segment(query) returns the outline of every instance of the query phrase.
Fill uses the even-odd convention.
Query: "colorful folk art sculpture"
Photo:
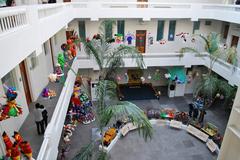
[[[117,133],[116,128],[111,128],[109,129],[105,132],[103,140],[104,144],[104,145],[108,146],[115,137],[116,137]]]
[[[56,92],[53,90],[48,89],[50,88],[44,88],[42,92],[42,97],[47,98],[52,98],[56,96]]]
[[[2,137],[5,144],[6,150],[6,158],[11,158],[11,160],[20,160],[21,158],[21,153],[22,152],[24,156],[30,160],[32,159],[32,150],[30,146],[29,142],[23,140],[22,136],[17,132],[14,132],[14,133],[13,137],[15,141],[13,144],[10,139],[6,133],[7,132],[3,132]],[[19,147],[20,149],[19,151]]]
[[[64,70],[65,63],[65,59],[63,53],[59,53],[58,56],[58,62],[60,65],[62,70]]]
[[[3,132],[2,136],[6,149],[6,156],[9,157],[11,156],[11,150],[13,146],[13,144],[10,139],[6,133],[7,132]]]
[[[187,41],[186,36],[190,34],[188,33],[182,32],[178,34],[175,35],[178,36],[182,39],[183,39],[185,43]]]
[[[16,117],[22,114],[22,108],[17,104],[15,98],[16,100],[17,94],[16,89],[13,87],[9,87],[5,86],[7,89],[6,95],[7,101],[5,105],[4,104],[1,110],[0,109],[1,114],[0,117],[0,121],[7,119],[11,117]]]
[[[67,47],[68,51],[70,51],[72,56],[75,57],[76,57],[76,45],[74,44],[72,39],[68,39],[67,42]]]

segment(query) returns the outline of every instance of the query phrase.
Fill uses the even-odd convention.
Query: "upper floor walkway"
[[[0,77],[2,77],[33,52],[36,51],[37,55],[42,51],[42,44],[63,28],[68,26],[66,25],[74,19],[79,18],[90,19],[94,21],[103,18],[139,18],[144,21],[148,21],[154,18],[169,19],[167,18],[176,19],[181,19],[179,18],[190,19],[195,22],[199,19],[211,19],[225,21],[240,24],[240,7],[235,5],[189,3],[190,4],[180,3],[166,3],[150,2],[146,3],[128,2],[115,2],[93,1],[87,2],[77,2],[39,5],[22,6],[9,8],[2,8],[0,11],[0,40],[1,54],[0,65],[1,63]]]

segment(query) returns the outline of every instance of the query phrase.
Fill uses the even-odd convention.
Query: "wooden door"
[[[137,30],[136,33],[136,49],[141,53],[145,53],[146,41],[146,30]]]
[[[137,7],[140,8],[148,8],[148,5],[146,4],[138,4]],[[148,2],[148,0],[137,0],[137,2]]]
[[[32,102],[30,90],[28,81],[27,76],[25,65],[23,60],[19,65],[21,74],[24,90],[26,96],[26,100],[28,105]]]
[[[63,0],[63,2],[71,2],[71,0]]]
[[[233,46],[237,47],[239,39],[239,37],[237,36],[232,36],[231,48]]]

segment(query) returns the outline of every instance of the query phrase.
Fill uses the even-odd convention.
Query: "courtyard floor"
[[[164,159],[172,160],[214,160],[217,156],[209,151],[204,143],[200,141],[183,130],[180,131],[166,127],[160,126],[154,126],[154,132],[153,139],[145,143],[144,139],[138,136],[138,132],[130,132],[127,136],[123,138],[118,141],[110,152],[110,156],[112,160],[166,160]],[[192,95],[187,95],[183,97],[168,98],[166,94],[166,89],[162,88],[161,90],[163,94],[160,98],[160,100],[143,100],[131,101],[144,110],[152,109],[153,108],[157,109],[166,108],[174,108],[179,111],[183,111],[188,112],[188,105],[192,100]],[[91,138],[91,129],[96,127],[96,124],[94,122],[88,125],[79,124],[73,133],[70,144],[70,151],[66,155],[66,159],[70,160],[79,152],[82,147],[86,146],[90,142]],[[219,132],[223,135],[225,130],[230,112],[225,110],[221,105],[217,104],[207,110],[207,113],[205,117],[205,122],[211,122],[219,128]],[[61,142],[58,148],[61,148],[63,142]]]

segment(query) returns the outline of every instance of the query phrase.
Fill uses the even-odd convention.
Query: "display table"
[[[209,141],[208,139],[208,142],[206,144],[210,151],[213,152],[217,150],[217,146],[216,143],[212,142],[214,141],[210,139]]]
[[[103,146],[103,151],[107,153],[109,152],[116,143],[121,135],[119,131],[118,134],[116,136],[111,142],[108,146]],[[100,151],[102,149],[102,145],[100,143],[99,148]]]
[[[191,125],[188,125],[187,130],[187,132],[193,135],[201,140],[205,142],[207,142],[207,141],[209,137],[209,136],[200,130],[196,128]]]
[[[121,135],[124,136],[130,131],[137,129],[137,128],[139,128],[132,123],[130,122],[128,123],[121,128],[120,131]]]
[[[182,127],[182,122],[174,120],[171,120],[170,123],[170,127],[177,128],[177,129],[181,129]]]

